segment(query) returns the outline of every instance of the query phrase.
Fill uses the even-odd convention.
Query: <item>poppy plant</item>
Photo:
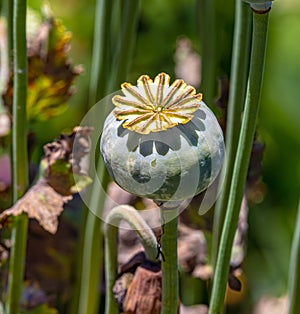
[[[137,82],[137,87],[127,83],[122,84],[122,95],[115,95],[112,100],[115,107],[108,116],[105,122],[101,139],[100,149],[108,170],[113,179],[124,189],[133,194],[163,202],[172,200],[177,201],[192,197],[205,189],[212,183],[219,173],[223,163],[224,155],[224,144],[222,131],[215,116],[202,100],[202,94],[196,94],[195,88],[178,79],[169,85],[170,77],[164,73],[160,73],[152,80],[146,75],[142,75]]]

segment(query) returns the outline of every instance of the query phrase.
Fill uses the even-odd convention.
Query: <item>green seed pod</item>
[[[212,112],[203,102],[201,94],[197,94],[193,87],[185,84],[183,80],[176,80],[173,84],[169,85],[170,76],[162,72],[152,81],[146,74],[140,77],[136,86],[126,83],[122,84],[122,91],[124,96],[114,96],[113,101],[116,107],[107,117],[104,126],[100,146],[101,152],[108,170],[115,182],[130,193],[160,201],[178,201],[192,197],[204,190],[213,182],[218,175],[222,166],[224,157],[224,144],[222,132],[217,120]]]

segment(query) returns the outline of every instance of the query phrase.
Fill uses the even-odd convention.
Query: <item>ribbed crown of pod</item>
[[[123,127],[141,134],[148,134],[151,132],[157,132],[169,129],[179,124],[185,124],[193,118],[193,114],[200,106],[202,98],[202,94],[196,94],[195,88],[186,84],[183,80],[179,79],[175,80],[170,86],[170,76],[165,73],[160,73],[155,78],[153,82],[147,75],[141,75],[137,81],[137,86],[134,86],[129,83],[124,83],[121,85],[124,96],[114,96],[112,100],[115,106],[114,115],[119,120],[124,120]]]

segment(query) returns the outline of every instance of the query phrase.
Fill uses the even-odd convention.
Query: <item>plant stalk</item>
[[[136,30],[139,13],[140,4],[139,0],[131,1],[133,0],[124,0],[122,8],[122,21],[120,25],[121,28],[119,34],[118,44],[116,48],[117,50],[114,56],[113,61],[112,68],[113,70],[111,74],[110,79],[108,90],[109,93],[113,92],[119,89],[121,83],[125,80],[130,66],[130,62],[136,37]]]
[[[292,245],[290,260],[289,275],[288,293],[289,297],[289,314],[293,314],[300,313],[300,301],[299,297],[300,293],[300,201],[299,203],[297,217]]]
[[[98,43],[98,37],[95,38],[92,67],[96,69],[92,70],[91,79],[90,98],[90,105],[93,105],[92,101],[96,101],[118,88],[121,82],[125,80],[134,43],[136,25],[139,6],[139,1],[125,0],[122,20],[120,24],[121,29],[117,30],[119,34],[119,46],[112,49],[114,53],[112,59],[114,60],[113,65],[109,66],[108,58],[109,42],[114,40],[115,35],[111,31],[112,5],[108,0],[98,0],[95,25],[95,28],[101,27],[102,29],[95,30],[95,36],[100,36],[100,40]],[[78,278],[79,281],[76,286],[80,287],[78,311],[78,314],[84,313],[95,314],[99,305],[99,297],[98,288],[103,266],[103,254],[100,252],[103,240],[103,236],[100,219],[104,205],[106,195],[94,189],[91,195],[91,208],[97,208],[100,212],[96,215],[90,211],[87,214],[86,226],[83,229],[83,238],[81,272]],[[102,178],[101,184],[104,191],[108,183],[109,177],[106,171],[102,158],[98,158],[97,165],[97,172],[99,177]],[[105,119],[104,115],[98,119]],[[74,295],[78,295],[77,291]]]
[[[118,267],[117,262],[117,257],[118,227],[121,221],[124,220],[129,223],[132,229],[135,230],[141,241],[144,247],[146,255],[149,260],[156,261],[157,253],[158,248],[156,238],[152,230],[143,219],[138,212],[133,207],[126,205],[121,205],[112,209],[107,216],[106,221],[105,254],[106,291],[106,301],[105,314],[118,314],[118,308],[113,295],[113,288],[117,275],[117,271]]]
[[[228,201],[233,170],[238,142],[239,132],[241,125],[241,118],[244,104],[247,85],[250,51],[251,29],[251,10],[249,5],[240,0],[236,0],[235,22],[231,68],[230,89],[228,107],[226,127],[226,172],[221,194],[217,202],[215,209],[213,226],[212,259],[213,265],[215,265],[217,256],[217,252]]]
[[[79,282],[77,284],[81,284],[76,288],[80,291],[77,292],[78,298],[78,314],[85,313],[97,313],[100,303],[100,299],[98,290],[99,282],[102,282],[103,256],[103,233],[101,229],[101,219],[103,206],[106,195],[105,191],[108,183],[108,177],[104,167],[103,161],[99,159],[97,168],[100,175],[102,174],[102,185],[103,189],[95,191],[96,184],[92,186],[91,201],[97,204],[95,205],[91,202],[91,208],[98,208],[99,211],[96,216],[92,211],[88,211],[83,232],[82,259]]]
[[[178,312],[179,291],[178,278],[178,267],[177,244],[177,238],[178,234],[177,230],[178,224],[178,210],[174,209],[167,209],[161,208],[162,231],[161,246],[162,251],[164,258],[162,265],[162,305],[161,314],[177,314]]]
[[[103,256],[103,234],[101,228],[100,212],[96,215],[87,208],[84,208],[83,218],[78,251],[78,261],[76,279],[73,297],[71,313],[89,313],[93,314],[97,313],[100,303],[99,288],[99,282],[102,282]],[[89,107],[91,107],[105,96],[107,92],[107,82],[110,75],[109,46],[111,34],[110,29],[113,1],[105,0],[97,0],[96,5],[94,28],[94,38],[89,95]],[[96,208],[102,211],[106,195],[96,190],[94,184],[90,196],[90,201],[97,205],[91,208]],[[108,183],[108,177],[102,159],[97,156],[97,172],[102,181],[102,185],[104,190]],[[104,121],[105,117],[98,117]]]
[[[233,174],[230,191],[227,209],[222,232],[217,260],[212,290],[209,313],[212,314],[217,314],[222,312],[229,270],[231,252],[234,237],[238,221],[240,207],[244,191],[245,182],[249,163],[251,150],[255,131],[260,99],[264,65],[269,13],[260,14],[253,12],[253,29],[252,46],[248,84],[245,108],[238,145],[236,159],[234,165]]]
[[[26,105],[27,95],[27,58],[26,35],[26,0],[14,0],[13,7],[13,35],[14,63],[13,74],[14,78],[13,101],[13,108],[12,151],[12,168],[13,190],[13,201],[16,202],[24,193],[28,185],[28,174],[27,135]],[[20,301],[23,283],[26,247],[28,218],[26,214],[22,214],[14,219],[14,223],[11,237],[12,245],[9,268],[8,291],[8,297],[6,311],[7,314],[15,314],[20,312]]]
[[[110,26],[112,14],[113,5],[113,1],[107,0],[97,0],[96,5],[95,17],[94,36],[92,62],[90,82],[89,99],[89,107],[93,106],[95,103],[103,98],[107,89],[107,84],[105,84],[111,65],[109,61],[109,56],[110,50],[108,49],[110,44]]]
[[[215,106],[215,99],[217,88],[217,53],[216,49],[217,39],[217,28],[216,24],[217,20],[217,13],[216,9],[217,5],[217,0],[201,0],[200,6],[203,12],[199,12],[201,43],[202,47],[201,51],[202,59],[202,64],[201,85],[200,87],[204,94],[204,100],[209,107],[212,108]]]

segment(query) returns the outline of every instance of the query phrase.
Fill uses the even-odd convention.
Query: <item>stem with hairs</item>
[[[13,7],[13,30],[14,66],[13,71],[14,79],[13,102],[13,118],[12,141],[12,168],[13,190],[13,201],[16,202],[24,193],[28,185],[27,127],[26,114],[27,86],[27,59],[26,36],[26,0],[14,0]],[[27,233],[28,218],[26,214],[15,217],[11,237],[12,245],[9,268],[8,297],[6,309],[6,314],[12,314],[19,313],[20,300],[23,283],[24,270]]]
[[[138,212],[133,207],[126,205],[121,205],[112,209],[106,217],[106,226],[105,249],[105,262],[106,284],[106,303],[105,314],[115,314],[119,313],[118,308],[113,295],[113,288],[117,275],[117,271],[118,267],[117,262],[117,247],[118,227],[121,221],[123,220],[129,223],[130,227],[135,230],[141,241],[144,247],[147,258],[152,261],[156,261],[157,253],[158,248],[156,238],[152,230],[143,219]]]
[[[217,314],[222,313],[223,306],[229,270],[231,252],[234,237],[238,221],[240,207],[244,191],[245,182],[250,158],[251,149],[255,131],[260,99],[264,65],[269,14],[267,9],[266,11],[257,13],[253,10],[253,29],[252,46],[248,84],[245,108],[237,150],[236,160],[235,160],[229,198],[219,248],[213,283],[209,312],[211,314]]]
[[[230,89],[228,107],[226,129],[226,172],[221,194],[217,202],[215,209],[213,226],[212,259],[213,265],[215,265],[217,255],[217,251],[227,206],[229,195],[233,169],[238,142],[238,138],[239,134],[236,130],[240,130],[241,122],[241,117],[245,98],[247,83],[250,51],[251,29],[251,10],[247,4],[240,0],[236,0],[235,22],[233,46],[231,65],[231,70]]]
[[[293,240],[290,259],[289,276],[288,292],[289,298],[289,314],[293,314],[300,313],[300,301],[299,297],[300,293],[300,203],[299,201],[298,209]]]

